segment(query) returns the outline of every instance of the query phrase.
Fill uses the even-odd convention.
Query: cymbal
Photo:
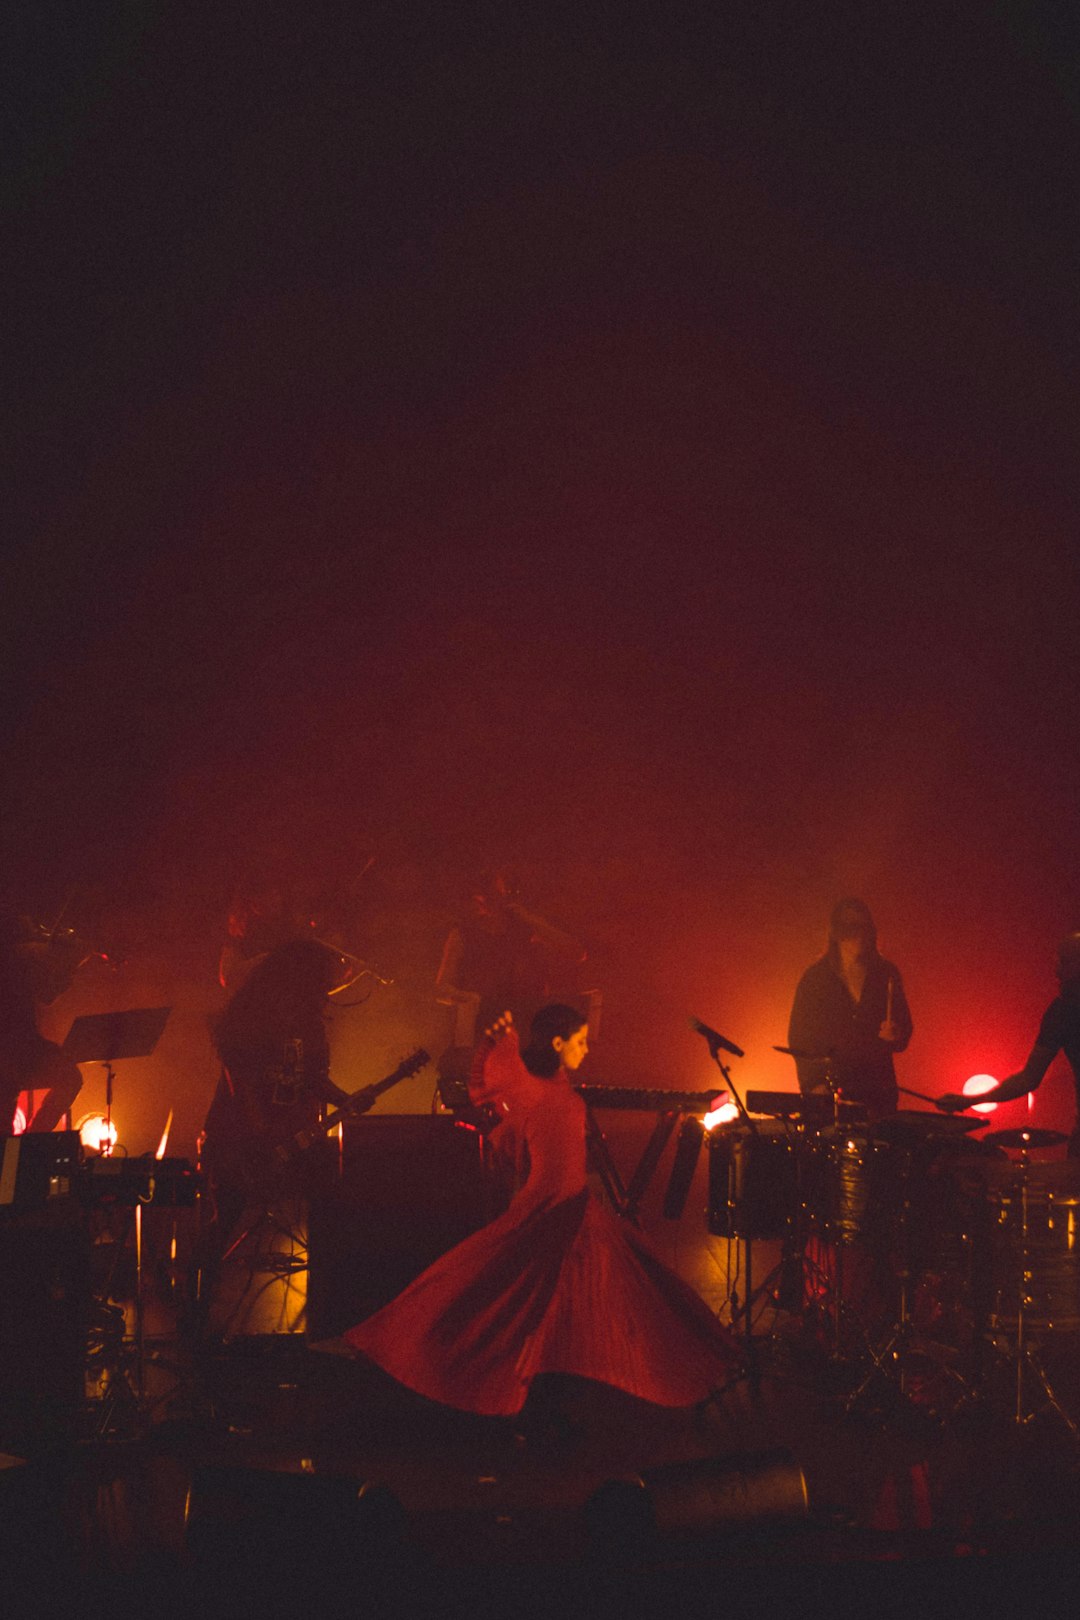
[[[833,1058],[833,1053],[825,1053],[817,1054],[786,1046],[774,1045],[773,1050],[785,1055],[790,1055],[801,1061],[812,1062],[828,1062]]]
[[[996,1131],[987,1135],[984,1140],[1005,1148],[1028,1149],[1037,1149],[1057,1146],[1069,1140],[1067,1134],[1052,1130],[1031,1128],[1015,1128]]]
[[[878,1120],[871,1127],[872,1134],[889,1139],[961,1136],[985,1128],[986,1121],[981,1119],[970,1119],[955,1115],[946,1115],[920,1110],[903,1110]]]

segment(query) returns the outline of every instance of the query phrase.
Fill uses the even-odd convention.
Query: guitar
[[[393,1072],[381,1080],[361,1089],[329,1114],[320,1123],[304,1127],[277,1143],[269,1154],[269,1163],[275,1171],[280,1172],[302,1156],[316,1141],[330,1134],[340,1122],[360,1116],[369,1111],[378,1097],[396,1085],[420,1072],[431,1060],[427,1050],[419,1048],[401,1062]]]
[[[297,1126],[294,1110],[291,1130],[283,1120],[275,1125],[272,1121],[261,1129],[242,1129],[238,1113],[227,1114],[227,1124],[219,1123],[204,1142],[199,1167],[209,1171],[212,1179],[240,1186],[251,1196],[264,1196],[280,1186],[285,1174],[321,1138],[329,1134],[339,1122],[367,1113],[378,1097],[398,1083],[418,1073],[431,1060],[427,1051],[419,1048],[383,1079],[360,1090],[319,1122],[307,1117]]]

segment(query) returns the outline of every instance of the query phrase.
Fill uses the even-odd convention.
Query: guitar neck
[[[391,1074],[381,1080],[363,1088],[325,1118],[323,1129],[328,1132],[341,1121],[366,1113],[379,1096],[404,1080],[414,1075],[431,1060],[426,1051],[419,1051],[406,1060]]]

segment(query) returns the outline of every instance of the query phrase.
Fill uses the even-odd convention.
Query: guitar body
[[[214,1185],[242,1189],[250,1198],[276,1196],[301,1189],[305,1169],[318,1142],[324,1141],[341,1119],[358,1117],[369,1109],[383,1092],[420,1071],[431,1060],[427,1052],[418,1048],[384,1079],[360,1090],[347,1102],[325,1115],[319,1097],[302,1085],[283,1084],[280,1073],[252,1075],[224,1072],[208,1115],[200,1165]]]

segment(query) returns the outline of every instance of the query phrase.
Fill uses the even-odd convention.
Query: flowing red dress
[[[505,1115],[491,1135],[495,1151],[509,1157],[525,1180],[504,1213],[436,1261],[394,1300],[344,1335],[347,1342],[409,1388],[444,1405],[482,1414],[511,1416],[523,1407],[531,1380],[543,1373],[571,1374],[609,1384],[660,1406],[695,1405],[732,1378],[741,1361],[735,1342],[693,1289],[663,1263],[640,1233],[592,1196],[586,1185],[585,1107],[563,1071],[553,1080],[537,1079],[524,1068],[513,1032],[491,1050],[483,1067],[486,1095],[499,1098]]]

